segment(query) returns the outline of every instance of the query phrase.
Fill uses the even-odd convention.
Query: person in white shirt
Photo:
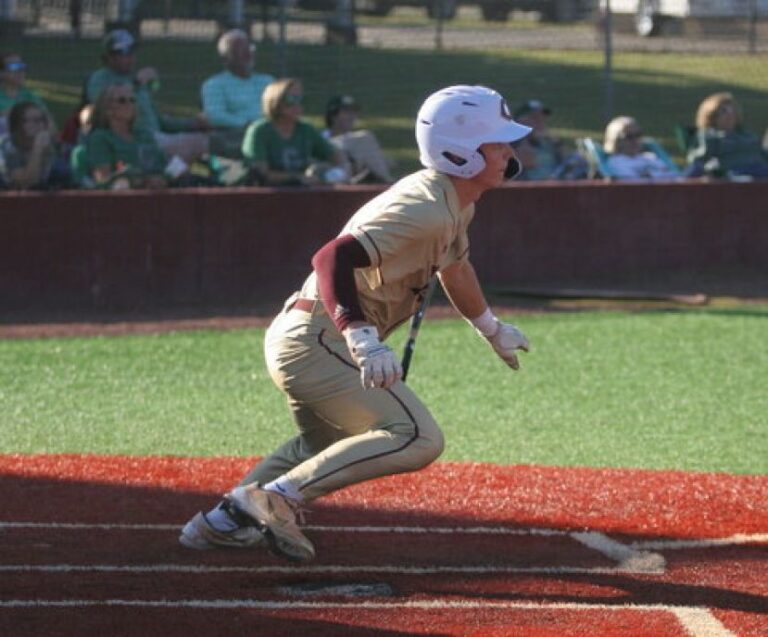
[[[667,180],[679,178],[679,171],[652,152],[645,149],[643,132],[637,121],[633,118],[628,116],[620,116],[613,119],[606,127],[604,142],[604,149],[608,155],[607,164],[612,176],[620,180]]]
[[[262,118],[261,98],[264,90],[274,79],[271,75],[254,72],[254,57],[255,47],[246,33],[239,29],[233,29],[224,33],[219,39],[217,48],[225,67],[223,71],[207,79],[202,85],[201,92],[203,111],[214,130],[211,136],[211,151],[215,154],[238,159],[241,155],[240,150],[245,130],[249,124]]]

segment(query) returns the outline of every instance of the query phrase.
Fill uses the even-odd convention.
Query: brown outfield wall
[[[108,311],[139,311],[188,307],[247,307],[281,299],[304,280],[313,251],[338,232],[349,214],[379,191],[377,187],[342,187],[324,190],[240,189],[161,192],[91,192],[0,194],[0,310],[3,314]],[[768,296],[768,183],[686,183],[661,185],[580,183],[572,184],[517,184],[485,194],[472,227],[472,259],[485,285],[503,289],[616,288],[628,290],[693,291]]]

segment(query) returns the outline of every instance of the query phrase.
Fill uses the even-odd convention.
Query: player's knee
[[[401,423],[388,427],[389,432],[405,442],[399,455],[403,464],[402,470],[414,471],[423,468],[438,458],[444,450],[444,438],[442,432],[434,421],[429,422],[411,423]]]
[[[420,434],[419,440],[423,441],[424,451],[425,465],[430,463],[437,459],[442,454],[445,444],[443,433],[436,424],[432,428]]]

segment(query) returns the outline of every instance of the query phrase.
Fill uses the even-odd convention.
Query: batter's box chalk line
[[[571,531],[547,528],[522,528],[499,526],[438,527],[424,526],[380,526],[310,525],[305,527],[308,532],[318,533],[454,535],[495,535],[549,537],[569,537],[617,563],[615,568],[586,568],[559,566],[547,567],[412,567],[384,566],[358,567],[330,566],[321,568],[350,572],[394,572],[420,574],[440,572],[489,573],[501,572],[516,573],[626,573],[663,574],[666,564],[665,558],[654,550],[702,549],[751,544],[768,544],[768,533],[738,534],[723,538],[642,540],[624,544],[598,531]],[[158,524],[0,521],[0,529],[93,530],[108,531],[115,530],[177,532],[181,524]],[[0,572],[29,568],[35,570],[80,570],[90,568],[70,564],[29,566],[0,566]],[[144,572],[154,568],[166,570],[175,569],[177,565],[148,565],[135,567]],[[123,567],[108,565],[93,565],[97,569],[115,570]]]

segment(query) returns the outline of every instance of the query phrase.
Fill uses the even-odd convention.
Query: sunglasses
[[[114,101],[120,104],[133,104],[136,102],[136,98],[133,96],[120,96],[113,98]]]
[[[20,62],[12,62],[8,63],[5,67],[7,71],[14,72],[18,72],[23,71],[27,69],[27,64],[23,62],[19,61]]]
[[[282,103],[286,105],[300,105],[303,101],[303,95],[287,94],[282,98]]]

